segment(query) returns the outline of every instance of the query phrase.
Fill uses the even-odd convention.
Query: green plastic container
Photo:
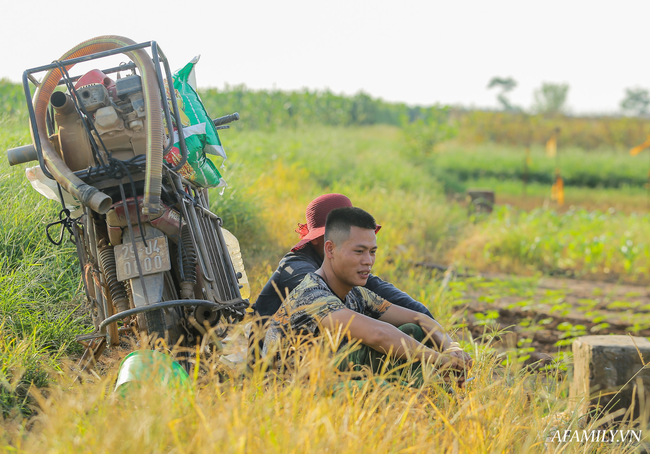
[[[168,355],[157,351],[149,350],[139,350],[131,353],[124,358],[121,363],[114,391],[124,395],[129,389],[144,384],[151,383],[151,379],[154,377],[169,387],[188,387],[190,383],[188,374],[182,366]]]

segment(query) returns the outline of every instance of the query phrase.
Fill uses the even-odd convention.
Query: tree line
[[[407,148],[426,154],[431,152],[436,143],[456,137],[460,142],[471,143],[490,142],[517,145],[544,143],[556,128],[560,128],[559,143],[563,146],[575,146],[587,149],[603,147],[628,147],[643,142],[650,133],[650,120],[643,116],[623,117],[577,117],[562,114],[569,86],[561,84],[544,84],[537,93],[537,108],[539,113],[526,112],[509,102],[508,94],[517,84],[511,78],[493,78],[488,87],[501,88],[497,97],[502,107],[501,111],[468,109],[438,105],[430,106],[410,106],[404,103],[387,102],[363,92],[350,96],[324,91],[304,89],[296,91],[272,90],[253,90],[243,85],[198,89],[208,112],[214,117],[237,111],[241,117],[236,129],[272,129],[278,127],[301,127],[316,124],[336,126],[362,126],[380,124],[392,125],[404,129]],[[26,106],[22,85],[0,79],[0,117],[5,116],[26,118]],[[643,113],[643,106],[649,104],[647,93],[632,90],[624,103],[631,111]]]
[[[530,112],[534,114],[539,113],[549,115],[566,114],[566,103],[570,85],[563,83],[557,83],[543,82],[540,88],[534,91],[534,102]],[[639,87],[625,88],[625,94],[619,105],[621,112],[628,116],[647,116],[650,108],[650,92],[646,89]],[[497,100],[504,112],[519,113],[525,112],[523,108],[513,105],[508,98],[508,94],[517,87],[517,82],[511,77],[493,77],[488,84],[487,89],[499,89]]]

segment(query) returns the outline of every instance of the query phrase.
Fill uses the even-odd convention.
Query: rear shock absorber
[[[190,299],[194,298],[194,286],[197,281],[197,259],[196,252],[189,228],[186,224],[181,227],[181,245],[182,249],[181,258],[182,274],[184,277],[181,283],[181,299]]]
[[[129,300],[123,283],[117,280],[116,265],[113,246],[105,245],[99,249],[99,259],[101,270],[104,275],[111,297],[113,304],[118,312],[121,312],[129,309]]]
[[[132,303],[132,290],[129,279],[127,280],[122,282],[126,291],[126,296],[129,303],[129,308],[132,308],[131,301]]]

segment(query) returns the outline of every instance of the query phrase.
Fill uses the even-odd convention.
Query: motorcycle
[[[27,170],[34,188],[62,203],[59,219],[47,226],[46,232],[51,241],[60,246],[67,232],[76,249],[86,301],[94,324],[94,333],[76,337],[86,348],[80,364],[85,367],[100,357],[106,346],[119,344],[121,334],[135,330],[163,342],[167,346],[191,347],[208,340],[210,336],[226,336],[224,327],[242,320],[249,305],[249,290],[237,239],[223,227],[222,219],[210,210],[206,188],[215,185],[196,178],[197,160],[207,159],[200,149],[188,149],[188,128],[227,129],[226,124],[240,119],[237,113],[218,118],[209,125],[204,123],[189,125],[179,104],[188,100],[177,94],[167,59],[155,41],[140,43],[118,36],[103,36],[82,42],[53,63],[26,70],[23,77],[33,144],[6,151],[11,165],[38,161],[38,166]],[[130,62],[72,77],[69,72],[76,64],[118,55],[124,54]],[[58,239],[50,233],[57,227],[61,229]],[[32,102],[30,82],[36,87]],[[34,75],[43,72],[44,76],[38,81]]]

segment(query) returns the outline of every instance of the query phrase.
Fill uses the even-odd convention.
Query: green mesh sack
[[[194,68],[199,59],[198,55],[181,69],[176,72],[173,77],[174,83],[174,88],[178,91],[182,98],[185,107],[184,111],[190,121],[191,126],[206,123],[205,136],[205,143],[203,149],[205,153],[217,155],[226,159],[226,155],[224,151],[217,132],[211,118],[206,111],[195,88],[191,85],[194,80]]]
[[[202,150],[204,141],[202,137],[204,129],[202,124],[183,128],[185,142],[188,152],[188,160],[178,172],[185,178],[202,187],[213,187],[228,186],[213,162],[208,158]],[[174,166],[181,162],[182,157],[180,147],[177,131],[174,131],[174,145],[168,154],[165,158],[168,162]]]
[[[195,58],[183,68],[175,73],[173,77],[174,93],[178,105],[182,112],[181,117],[183,134],[188,152],[187,163],[178,171],[183,177],[202,187],[211,187],[228,186],[216,166],[205,154],[210,153],[226,158],[226,156],[214,126],[192,84],[194,79],[194,69],[199,57]],[[165,158],[168,163],[176,166],[181,160],[181,156],[178,132],[174,130],[174,146]],[[167,94],[170,102],[172,97],[167,86]]]

